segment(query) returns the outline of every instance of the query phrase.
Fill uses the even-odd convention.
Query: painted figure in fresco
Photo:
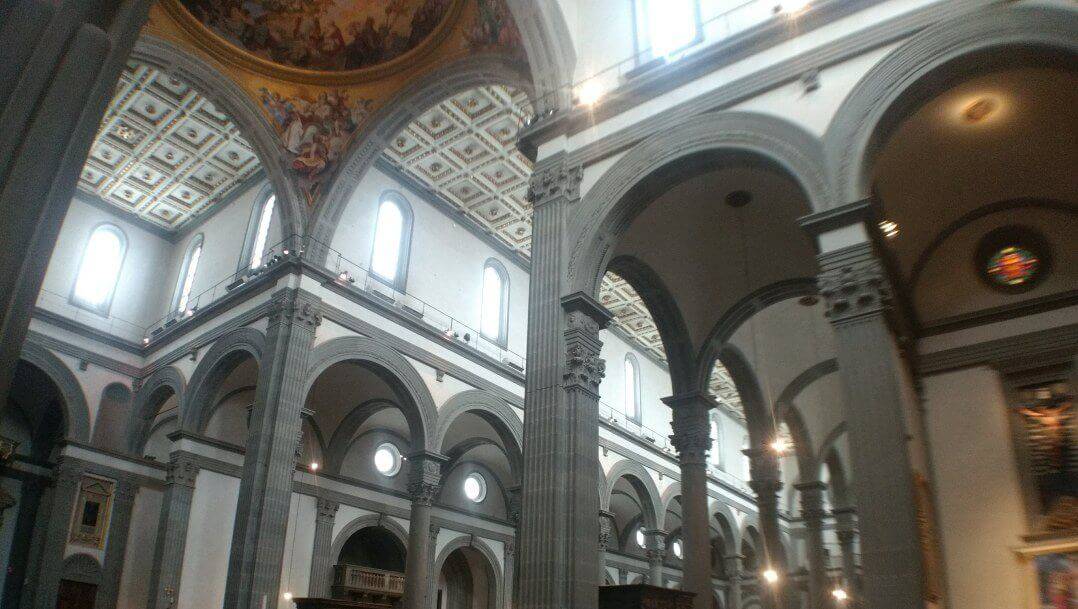
[[[465,29],[465,44],[471,50],[483,50],[499,46],[516,54],[523,54],[523,48],[520,33],[504,0],[477,0],[478,8],[478,14],[470,26]]]

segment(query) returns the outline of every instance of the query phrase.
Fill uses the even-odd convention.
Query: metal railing
[[[40,291],[36,303],[37,307],[78,323],[129,342],[137,343],[144,337],[146,328],[141,325],[111,314],[106,316],[75,304],[68,295],[58,293],[43,287]]]
[[[349,591],[384,594],[390,596],[398,596],[403,594],[404,588],[404,574],[400,573],[347,564],[337,564],[334,568],[334,580],[333,587],[341,589],[345,594]]]

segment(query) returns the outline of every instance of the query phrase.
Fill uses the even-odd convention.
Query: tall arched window
[[[101,224],[92,231],[83,253],[73,290],[71,300],[76,305],[104,315],[108,314],[126,250],[126,236],[117,226],[110,224]]]
[[[177,281],[177,285],[174,300],[174,310],[181,313],[186,312],[189,308],[192,289],[203,247],[204,237],[200,234],[193,239],[188,247]]]
[[[714,466],[722,469],[723,465],[721,436],[722,432],[721,427],[721,420],[717,414],[713,414],[711,420],[710,428],[711,450],[711,461]]]
[[[698,0],[634,0],[633,7],[636,38],[636,50],[639,62],[646,62],[652,59],[662,57],[683,49],[699,41],[701,33],[701,14]]]
[[[403,291],[405,282],[412,218],[411,211],[403,197],[395,193],[385,193],[378,208],[371,260],[371,270],[375,277],[389,284],[397,290]]]
[[[261,206],[257,206],[252,212],[252,220],[248,234],[249,246],[247,250],[247,268],[254,270],[261,266],[267,243],[268,235],[275,209],[275,194],[270,194],[263,202]]]
[[[624,411],[627,418],[639,423],[641,419],[640,396],[640,381],[639,366],[636,357],[631,353],[626,355],[624,362]]]
[[[480,333],[487,339],[498,343],[504,346],[507,342],[508,314],[508,294],[509,284],[508,275],[504,266],[498,260],[488,258],[483,271]]]

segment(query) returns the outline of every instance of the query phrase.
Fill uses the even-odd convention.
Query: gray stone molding
[[[213,399],[220,385],[238,362],[248,356],[252,357],[261,365],[267,341],[263,333],[252,328],[246,327],[233,330],[215,341],[212,348],[202,357],[192,375],[186,391],[181,395],[180,429],[194,433],[200,433],[207,420],[208,410],[212,407]]]
[[[181,373],[173,366],[167,366],[158,370],[145,380],[140,380],[140,386],[136,393],[129,416],[125,435],[126,439],[125,449],[133,455],[140,456],[148,438],[162,400],[166,391],[171,391],[180,401],[185,394],[186,381]]]
[[[375,339],[363,336],[350,336],[330,340],[320,345],[311,353],[309,367],[306,373],[302,392],[305,396],[319,376],[333,364],[348,361],[364,363],[376,367],[379,372],[391,376],[402,407],[402,412],[409,424],[413,449],[434,450],[434,437],[438,419],[438,412],[427,386],[413,366],[395,349]]]
[[[838,195],[830,205],[867,198],[870,194],[868,176],[881,140],[900,118],[895,117],[934,92],[924,90],[925,77],[932,75],[933,82],[952,82],[1010,60],[1003,50],[1008,47],[1027,49],[1046,48],[1074,56],[1078,51],[1078,12],[1066,9],[998,3],[992,7],[960,13],[948,19],[941,20],[914,36],[872,68],[853,89],[835,114],[835,118],[823,140]],[[955,61],[975,54],[990,61]]]
[[[65,438],[86,443],[90,443],[90,424],[89,411],[82,388],[72,372],[58,357],[36,343],[28,342],[23,345],[20,358],[40,369],[55,383],[64,399],[63,412],[66,431]]]
[[[37,576],[37,589],[34,599],[38,607],[46,608],[55,606],[59,582],[63,577],[64,567],[64,551],[67,544],[74,506],[78,495],[80,482],[87,471],[80,461],[61,458],[55,470],[55,481],[52,489],[51,510],[46,521],[39,520],[39,526],[44,526],[46,531],[40,557],[40,569]],[[96,566],[96,559],[91,559]]]
[[[1062,353],[1071,353],[1078,352],[1078,324],[1070,324],[1064,326],[948,349],[920,354],[916,363],[916,370],[919,375],[934,375],[959,369],[984,365],[998,367],[1005,362],[1018,360],[1037,361]]]
[[[523,423],[511,406],[496,396],[481,390],[468,390],[451,397],[438,411],[438,425],[433,444],[440,453],[449,454],[451,447],[445,445],[445,438],[453,422],[462,414],[470,413],[486,420],[498,435],[502,443],[500,447],[505,453],[510,465],[511,472],[518,483],[522,476],[522,459]]]
[[[213,103],[218,110],[229,116],[245,138],[252,146],[277,197],[277,206],[281,211],[282,235],[303,235],[306,224],[306,203],[290,168],[279,137],[257,105],[256,101],[221,71],[185,49],[163,39],[144,33],[136,44],[131,58],[158,68],[188,83]]]
[[[340,504],[334,500],[317,497],[316,502],[316,515],[314,527],[314,542],[311,563],[308,596],[313,597],[329,598],[331,593],[332,569],[339,552],[333,553],[333,531],[336,517]]]
[[[571,201],[576,201],[580,199],[580,186],[583,176],[583,169],[580,165],[568,166],[563,163],[545,163],[536,166],[531,178],[526,196],[527,200],[531,202],[534,208],[541,207],[553,201],[564,199]]]
[[[149,592],[148,607],[152,609],[171,609],[179,595],[183,560],[195,484],[199,468],[196,462],[183,452],[172,453],[168,474],[166,490],[162,502]]]
[[[607,474],[607,486],[601,499],[600,508],[608,511],[614,487],[618,480],[624,477],[639,495],[644,516],[644,524],[646,528],[658,529],[663,527],[664,512],[660,493],[652,477],[647,470],[637,462],[627,459],[617,462],[612,466]]]
[[[122,478],[117,481],[113,498],[104,562],[103,573],[98,591],[97,600],[100,606],[109,609],[116,608],[124,565],[133,507],[138,490],[138,485],[133,479]]]
[[[568,106],[572,102],[566,86],[572,79],[575,73],[576,55],[570,31],[562,13],[559,3],[555,0],[506,0],[521,35],[535,89],[535,103],[537,112],[557,111]]]
[[[814,209],[822,209],[833,196],[821,147],[818,140],[798,126],[778,118],[750,112],[726,111],[685,117],[676,125],[635,145],[597,180],[584,196],[570,232],[575,238],[568,263],[568,278],[573,289],[591,293],[596,291],[612,256],[612,246],[638,213],[651,201],[639,185],[673,163],[684,163],[690,159],[710,159],[710,155],[741,154],[764,159],[779,166],[799,184]]]
[[[827,309],[826,314],[833,324],[858,323],[863,317],[885,315],[892,309],[892,290],[883,265],[868,242],[825,253],[819,257],[821,269],[819,284],[820,293],[825,300]]]
[[[358,517],[350,521],[333,537],[331,546],[329,550],[329,556],[331,563],[335,563],[349,538],[363,529],[376,527],[385,529],[399,541],[403,547],[407,547],[409,535],[408,531],[394,519],[389,517],[386,512],[381,513],[369,514]],[[402,514],[398,517],[406,518],[408,514]],[[331,501],[319,498],[319,502]]]

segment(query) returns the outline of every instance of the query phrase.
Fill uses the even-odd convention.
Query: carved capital
[[[408,491],[413,503],[428,506],[432,505],[440,489],[441,483],[441,466],[447,459],[443,456],[425,452],[419,452],[408,456],[408,462],[410,466],[409,474]]]
[[[572,202],[580,199],[580,186],[583,175],[582,165],[568,166],[561,162],[546,167],[542,167],[533,173],[527,194],[527,200],[532,203],[533,207],[539,207],[556,200],[561,199]]]
[[[807,482],[793,485],[800,494],[800,499],[802,511],[802,515],[805,520],[807,525],[818,527],[822,526],[822,521],[827,512],[823,509],[824,495],[827,486],[821,482]]]
[[[318,299],[313,298],[299,291],[285,290],[275,294],[270,302],[270,309],[268,317],[270,326],[285,324],[290,324],[314,331],[322,322],[321,303]]]
[[[316,517],[318,520],[329,521],[333,521],[340,506],[339,502],[330,499],[322,498],[317,498],[317,513]]]
[[[578,293],[563,298],[561,303],[567,314],[564,334],[566,346],[566,358],[563,379],[567,388],[575,387],[584,389],[596,395],[600,384],[605,375],[605,361],[599,357],[602,345],[598,337],[599,331],[607,326],[612,316],[604,307],[586,294]]]
[[[711,445],[709,411],[714,405],[714,401],[703,393],[683,396],[673,396],[662,400],[672,408],[672,429],[673,433],[670,438],[683,464],[706,464]]]
[[[567,386],[579,386],[594,392],[598,392],[601,381],[605,376],[605,361],[594,352],[581,345],[573,345],[567,348],[565,370],[563,377]]]
[[[199,471],[199,466],[189,459],[184,457],[178,457],[170,461],[166,479],[167,485],[178,485],[187,487],[193,489],[195,486],[197,475]]]
[[[508,510],[508,515],[509,519],[515,526],[519,526],[522,514],[522,488],[518,486],[508,489],[508,497],[509,501]]]
[[[867,245],[826,254],[820,257],[821,267],[825,270],[818,276],[819,293],[824,297],[828,316],[832,323],[840,323],[872,314],[883,314],[890,310],[892,299],[890,284],[882,264]]]

